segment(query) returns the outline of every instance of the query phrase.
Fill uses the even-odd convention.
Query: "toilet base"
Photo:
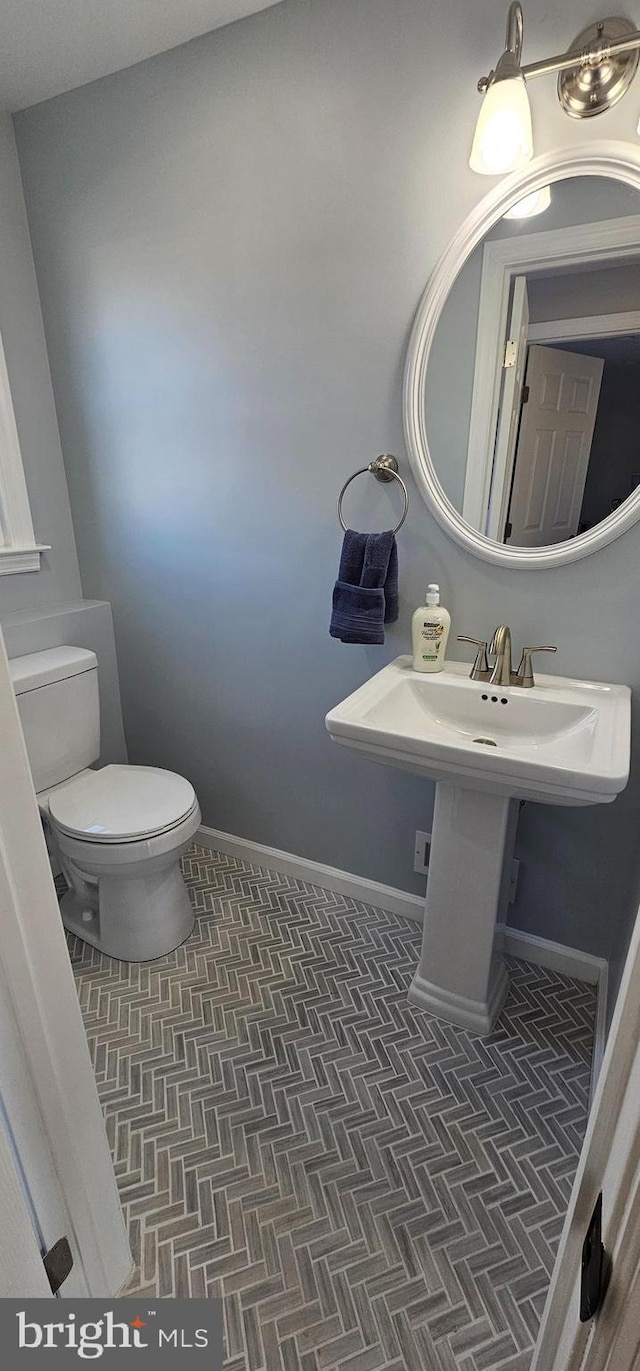
[[[68,889],[61,902],[62,921],[67,930],[111,957],[128,962],[148,961],[164,956],[185,941],[193,930],[195,918],[178,860],[161,870],[148,872],[141,876],[129,875],[101,874],[95,884],[84,883],[84,892],[80,895],[73,889]]]

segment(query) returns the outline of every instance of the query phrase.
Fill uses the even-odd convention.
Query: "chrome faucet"
[[[490,678],[490,683],[504,687],[512,684],[511,637],[509,626],[503,625],[495,629],[489,649],[490,653],[495,655],[496,659]]]
[[[481,640],[476,640],[463,635],[458,635],[458,640],[473,643],[478,649],[470,674],[470,679],[489,683],[500,687],[513,686],[525,689],[532,688],[535,684],[531,660],[533,653],[541,651],[556,653],[556,646],[547,646],[524,648],[517,670],[512,670],[512,649],[510,628],[504,624],[495,629],[488,651],[495,656],[495,662],[492,667],[487,660],[487,643]]]

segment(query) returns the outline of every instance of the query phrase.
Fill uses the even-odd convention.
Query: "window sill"
[[[50,550],[50,545],[34,545],[22,548],[8,546],[0,547],[0,575],[16,574],[39,571],[41,554]]]

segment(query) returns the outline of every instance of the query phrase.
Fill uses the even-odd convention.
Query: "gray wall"
[[[37,288],[11,117],[0,112],[0,333],[3,341],[36,539],[51,546],[51,551],[42,555],[39,573],[0,576],[0,613],[35,606],[43,607],[80,596],[80,579],[68,495]]]
[[[581,272],[556,272],[538,277],[532,276],[528,283],[530,322],[537,323],[560,319],[583,318],[596,315],[640,310],[640,269],[636,261],[629,264]],[[640,213],[640,200],[637,208]]]
[[[412,869],[414,829],[429,827],[432,787],[348,754],[328,742],[324,712],[408,644],[410,614],[431,578],[439,581],[456,630],[487,635],[497,622],[511,622],[517,642],[556,641],[558,672],[640,683],[638,607],[640,528],[591,559],[558,571],[513,574],[473,560],[443,535],[411,485],[411,515],[400,537],[402,612],[383,649],[344,647],[327,636],[329,609],[340,544],[334,501],[345,476],[381,450],[396,451],[407,474],[401,415],[401,372],[411,321],[427,277],[458,223],[488,187],[466,167],[477,103],[476,80],[496,59],[504,32],[504,1],[289,0],[269,11],[16,117],[17,135],[86,593],[113,601],[127,736],[133,761],[173,766],[193,779],[207,824],[406,888],[421,889]],[[612,806],[572,811],[526,805],[518,836],[524,876],[512,920],[522,928],[611,957],[617,972],[638,898],[640,766],[625,794]],[[550,77],[531,86],[537,146],[585,145],[596,136],[636,141],[637,99],[624,101],[593,129],[563,116]],[[527,60],[564,47],[599,8],[572,0],[556,13],[540,0],[527,5]],[[350,521],[386,525],[397,497],[364,478],[349,492]]]
[[[637,486],[640,469],[640,366],[621,362],[616,363],[606,359],[604,368],[581,516],[587,527],[592,526],[611,512],[617,502],[626,499]],[[597,341],[593,348],[593,354],[597,356]]]

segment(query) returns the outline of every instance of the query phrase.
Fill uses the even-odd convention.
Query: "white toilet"
[[[154,768],[114,765],[92,770],[101,750],[97,658],[93,652],[75,647],[60,647],[12,659],[10,668],[34,783],[50,848],[70,886],[61,903],[63,923],[69,930],[107,954],[126,961],[142,961],[160,957],[182,943],[193,930],[194,916],[178,861],[199,827],[201,814],[192,784],[174,773]]]

